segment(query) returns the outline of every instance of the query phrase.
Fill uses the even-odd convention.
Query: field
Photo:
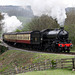
[[[67,69],[51,69],[51,70],[39,71],[27,72],[28,73],[16,74],[19,75],[75,75],[75,71],[74,71]]]

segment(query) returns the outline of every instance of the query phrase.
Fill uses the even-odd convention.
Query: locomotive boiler
[[[17,47],[17,45],[30,48],[44,51],[57,52],[70,52],[70,47],[72,47],[71,39],[70,41],[69,38],[69,33],[67,31],[66,32],[62,26],[60,29],[47,29],[40,31],[31,31],[23,32],[9,33],[4,33],[3,36],[3,41],[7,43],[8,44],[16,45]]]

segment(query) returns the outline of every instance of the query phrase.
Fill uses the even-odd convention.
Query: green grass
[[[27,72],[28,73],[16,74],[19,75],[75,75],[75,71],[74,71],[67,69],[53,69],[51,70],[39,71]]]
[[[0,71],[5,71],[15,69],[15,67],[16,65],[19,69],[19,67],[23,67],[30,64],[35,63],[39,63],[37,62],[43,61],[47,59],[54,60],[52,59],[57,59],[68,58],[72,58],[75,56],[63,55],[59,54],[55,54],[41,53],[35,53],[27,52],[16,50],[9,50],[5,52],[1,55],[0,56],[0,64],[3,64],[1,65],[0,66]],[[2,67],[1,68],[1,66],[2,66]]]
[[[75,46],[74,44],[71,50],[71,52],[75,52]]]

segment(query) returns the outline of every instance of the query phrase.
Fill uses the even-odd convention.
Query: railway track
[[[54,54],[61,54],[65,55],[63,54],[68,55],[75,55],[75,52],[74,52],[66,53],[68,52],[64,53],[65,52],[59,53],[49,52],[45,51],[35,50],[30,49],[26,49],[19,47],[12,46],[10,45],[5,44],[7,43],[2,43],[3,45],[8,46],[8,49],[11,50],[19,50],[29,52],[39,53],[43,53]]]
[[[54,54],[62,54],[65,55],[63,54],[68,55],[75,55],[75,52],[65,53],[57,53],[44,51],[40,51],[30,50],[26,49],[28,50],[24,49],[11,47],[10,49],[11,51],[11,48],[15,50],[19,50],[29,52],[39,53],[43,53]]]
[[[71,52],[69,53],[55,53],[58,54],[62,54],[71,55],[75,55],[75,52]]]

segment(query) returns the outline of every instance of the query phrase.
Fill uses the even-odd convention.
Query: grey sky
[[[30,4],[30,2],[34,1],[32,0],[0,0],[0,5],[22,5],[20,6],[24,5],[22,6]]]
[[[0,5],[21,5],[21,6],[30,5],[38,1],[37,0],[0,0]],[[49,1],[55,1],[55,2],[61,1],[61,2],[64,2],[64,4],[69,4],[69,6],[75,6],[75,0],[49,0]],[[40,1],[44,1],[44,0],[40,0]],[[45,0],[46,1],[46,0]]]
[[[0,0],[0,5],[20,5],[20,3],[22,2],[22,0]],[[24,1],[24,0],[23,1]]]
[[[60,24],[60,25],[64,25],[65,20],[68,17],[66,16],[66,11],[65,11],[65,8],[67,8],[67,7],[75,7],[75,0],[0,0],[0,5],[18,5],[18,6],[22,6],[24,9],[26,5],[31,5],[34,15],[37,15],[39,16],[43,14],[46,14],[52,17],[53,19],[56,19],[58,21],[58,24]],[[23,6],[24,6],[24,7]]]

